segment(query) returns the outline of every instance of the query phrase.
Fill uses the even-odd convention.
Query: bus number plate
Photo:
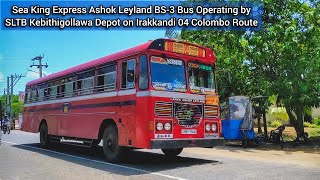
[[[181,134],[197,134],[197,130],[195,129],[182,129],[181,132]]]

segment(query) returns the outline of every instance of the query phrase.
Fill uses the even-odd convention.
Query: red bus
[[[174,156],[179,155],[184,147],[211,147],[224,144],[221,136],[221,127],[218,97],[214,72],[216,59],[213,51],[208,48],[186,42],[167,39],[158,39],[135,47],[79,65],[32,81],[27,83],[22,130],[35,133],[40,132],[40,145],[45,148],[52,142],[71,142],[92,147],[97,147],[102,139],[103,150],[107,160],[112,161],[117,161],[125,150],[136,148],[161,149],[165,155]]]

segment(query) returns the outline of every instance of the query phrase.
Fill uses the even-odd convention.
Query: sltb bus
[[[213,51],[208,48],[185,42],[167,39],[158,39],[141,45],[73,67],[66,70],[37,79],[27,83],[22,130],[35,133],[40,132],[40,145],[45,148],[52,142],[75,142],[92,147],[97,147],[102,139],[103,150],[107,160],[112,161],[118,160],[126,149],[135,148],[162,149],[165,155],[174,156],[179,155],[184,147],[211,147],[224,144],[221,136],[221,124],[219,114],[219,104],[214,72],[216,59]]]

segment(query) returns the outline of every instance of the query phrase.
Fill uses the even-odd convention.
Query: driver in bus
[[[204,87],[204,73],[201,71],[199,71],[198,78],[199,87]]]

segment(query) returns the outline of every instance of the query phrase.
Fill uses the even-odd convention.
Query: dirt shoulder
[[[301,147],[280,149],[280,146],[268,145],[263,145],[263,146],[252,148],[247,148],[245,149],[241,147],[233,146],[227,146],[216,148],[188,148],[184,150],[184,152],[193,154],[209,156],[231,158],[236,159],[247,160],[251,160],[264,162],[275,163],[289,164],[313,168],[320,168],[320,149],[318,148]]]

